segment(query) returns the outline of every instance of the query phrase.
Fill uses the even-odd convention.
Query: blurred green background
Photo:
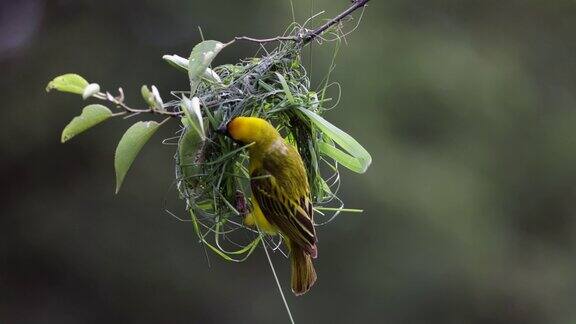
[[[342,197],[350,208],[364,208],[364,214],[344,214],[327,226],[319,228],[318,282],[312,291],[301,298],[287,297],[298,323],[576,323],[576,40],[576,5],[575,1],[513,0],[501,1],[481,0],[377,0],[371,1],[359,29],[347,37],[348,44],[342,46],[332,78],[343,86],[340,106],[326,115],[328,119],[357,138],[373,154],[373,164],[364,176],[343,171]],[[207,38],[227,41],[238,35],[265,37],[280,34],[291,20],[289,1],[182,1],[21,0],[0,2],[0,98],[2,105],[0,136],[1,211],[0,222],[0,323],[282,323],[288,320],[261,248],[245,263],[232,265],[209,253],[210,267],[189,223],[179,222],[163,211],[165,198],[171,211],[183,211],[172,185],[174,147],[160,144],[177,129],[175,122],[158,133],[138,157],[119,196],[114,196],[113,150],[129,121],[113,120],[63,145],[59,143],[61,130],[84,104],[77,96],[44,92],[45,84],[56,75],[75,71],[111,90],[123,85],[130,103],[140,102],[139,85],[156,83],[162,92],[188,88],[187,77],[160,60],[163,54],[187,55],[199,38],[197,26],[201,26]],[[297,21],[302,22],[313,12],[327,10],[322,19],[333,16],[350,3],[344,0],[294,0]],[[317,83],[327,70],[334,43],[313,46],[311,77]],[[231,63],[255,53],[256,46],[244,43],[228,47],[215,63]],[[288,262],[276,254],[274,260],[284,286],[288,287]]]

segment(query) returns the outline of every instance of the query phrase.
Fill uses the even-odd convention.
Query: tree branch
[[[277,41],[297,41],[299,40],[297,36],[280,36],[271,38],[261,39],[254,38],[245,36],[238,36],[240,37],[235,37],[234,40],[244,40],[259,43],[267,43]]]
[[[108,92],[105,93],[101,92],[97,93],[92,97],[109,102],[113,104],[118,108],[124,110],[116,115],[120,115],[129,114],[129,116],[138,114],[143,113],[148,113],[167,116],[170,117],[178,117],[184,114],[182,111],[167,111],[167,110],[150,107],[146,109],[135,109],[130,107],[124,103],[124,93],[122,88],[118,88],[119,95],[115,97]]]
[[[358,9],[365,6],[369,0],[353,0],[352,5],[335,17],[331,19],[321,26],[305,33],[300,32],[298,35],[286,36],[280,36],[269,38],[261,39],[244,36],[235,37],[230,43],[240,40],[250,41],[261,44],[279,41],[290,41],[298,43],[304,46],[312,41],[334,25],[338,23]],[[164,122],[172,117],[178,117],[184,114],[181,110],[173,111],[166,110],[161,107],[149,107],[145,109],[135,109],[130,107],[124,103],[124,94],[122,88],[118,88],[119,95],[115,97],[108,92],[104,93],[100,92],[94,95],[95,98],[107,101],[113,104],[122,111],[114,115],[126,115],[130,116],[142,113],[148,113],[167,116],[167,119],[162,122]]]
[[[353,0],[353,4],[343,12],[328,21],[323,25],[303,35],[291,36],[279,36],[270,38],[260,39],[249,37],[243,36],[235,37],[234,40],[244,40],[259,43],[268,43],[278,41],[288,41],[301,42],[304,46],[310,42],[323,33],[328,29],[342,20],[351,14],[358,9],[365,6],[369,0]]]
[[[302,37],[302,41],[304,45],[308,43],[314,39],[328,29],[334,25],[340,22],[341,20],[349,15],[359,8],[364,7],[369,0],[354,0],[352,5],[347,9],[321,26],[314,30],[308,33]]]

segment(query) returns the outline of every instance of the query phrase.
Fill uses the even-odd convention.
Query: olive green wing
[[[252,172],[251,186],[253,194],[267,220],[274,225],[292,242],[303,248],[312,256],[316,257],[316,238],[312,215],[313,211],[309,196],[303,195],[296,197],[288,197],[276,178],[264,169],[257,169]]]

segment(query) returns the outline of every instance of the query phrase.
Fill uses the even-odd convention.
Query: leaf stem
[[[160,110],[151,108],[145,109],[135,109],[130,107],[124,103],[124,94],[122,88],[119,88],[119,96],[115,97],[108,92],[104,93],[101,92],[93,96],[98,99],[110,102],[118,107],[123,109],[125,111],[114,114],[114,116],[124,115],[124,114],[128,113],[132,114],[149,113],[168,116],[171,117],[179,117],[185,114],[181,111],[174,111]]]

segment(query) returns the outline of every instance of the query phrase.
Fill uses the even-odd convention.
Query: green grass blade
[[[291,91],[290,90],[286,80],[283,75],[277,72],[275,72],[281,84],[284,91],[289,102],[293,104],[295,102],[294,97]]]
[[[309,110],[302,107],[297,107],[298,110],[308,117],[311,122],[320,129],[323,134],[327,136],[341,147],[344,151],[325,143],[321,146],[320,141],[318,144],[320,151],[326,155],[334,159],[344,166],[357,173],[364,173],[371,163],[372,159],[368,151],[361,146],[355,139],[317,114]]]

